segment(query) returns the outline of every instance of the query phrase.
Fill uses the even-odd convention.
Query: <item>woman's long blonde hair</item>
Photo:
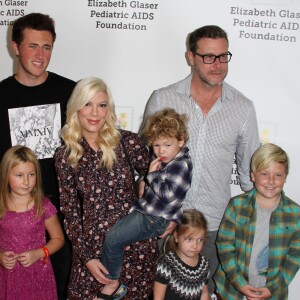
[[[17,145],[8,149],[5,153],[1,161],[0,168],[0,220],[4,215],[8,207],[8,198],[10,197],[11,189],[9,185],[9,175],[12,169],[16,166],[21,163],[30,162],[35,166],[36,172],[36,185],[31,192],[31,196],[34,202],[35,207],[37,215],[41,215],[43,211],[42,207],[43,203],[44,194],[43,194],[41,174],[40,165],[33,151],[27,147],[19,145]]]
[[[90,99],[100,92],[107,94],[108,98],[108,110],[106,122],[100,130],[98,134],[98,138],[96,142],[103,154],[100,162],[100,166],[103,166],[110,170],[117,159],[114,150],[119,142],[121,137],[120,133],[116,127],[116,122],[115,109],[111,94],[107,86],[103,80],[95,77],[90,77],[81,80],[77,83],[67,104],[67,116],[66,123],[61,131],[61,136],[65,143],[66,147],[66,153],[68,153],[68,162],[71,166],[76,167],[80,158],[83,156],[84,150],[79,142],[83,137],[81,125],[78,116],[78,111],[88,103]]]

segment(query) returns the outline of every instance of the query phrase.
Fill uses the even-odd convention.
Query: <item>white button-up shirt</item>
[[[191,187],[188,192],[184,204],[184,208],[194,208],[203,212],[208,221],[210,231],[218,230],[218,228],[231,195],[230,188],[230,183],[234,154],[236,157],[240,182],[242,190],[247,191],[252,190],[252,183],[250,179],[250,162],[252,154],[259,146],[258,128],[255,110],[253,103],[238,91],[227,83],[223,82],[222,87],[222,94],[205,117],[201,109],[192,97],[190,93],[190,89],[192,74],[183,80],[164,88],[154,91],[147,104],[145,111],[144,120],[150,115],[161,109],[168,107],[173,108],[180,114],[184,113],[189,116],[188,127],[189,139],[186,145],[189,147],[193,165],[193,178]]]

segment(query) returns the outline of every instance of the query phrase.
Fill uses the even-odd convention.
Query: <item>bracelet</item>
[[[42,250],[44,253],[44,257],[41,259],[45,265],[46,264],[48,263],[49,252],[48,248],[44,247],[43,246]]]

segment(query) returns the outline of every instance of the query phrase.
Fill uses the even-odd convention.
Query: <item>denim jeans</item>
[[[101,260],[102,264],[106,267],[109,273],[108,278],[114,279],[118,279],[120,275],[123,259],[124,251],[124,247],[133,243],[162,235],[169,223],[169,222],[166,218],[153,216],[143,214],[135,210],[134,210],[119,221],[111,228],[106,237],[103,249]]]

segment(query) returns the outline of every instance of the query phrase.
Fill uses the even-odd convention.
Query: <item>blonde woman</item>
[[[65,228],[73,247],[73,262],[68,292],[70,299],[95,299],[102,287],[101,283],[110,283],[104,274],[108,272],[98,259],[101,255],[104,241],[106,234],[115,223],[129,212],[133,202],[136,198],[133,181],[133,168],[141,176],[147,174],[150,158],[147,149],[137,134],[127,131],[116,129],[114,105],[110,93],[105,83],[97,78],[87,78],[78,82],[67,105],[67,120],[65,125],[62,129],[62,138],[65,144],[57,149],[55,156],[55,165],[59,182],[61,209],[65,217]],[[127,286],[127,293],[125,299],[147,299],[151,293],[155,272],[155,265],[158,253],[156,240],[153,239],[128,246],[125,251],[121,280]],[[122,292],[122,286],[114,292],[115,297]]]

